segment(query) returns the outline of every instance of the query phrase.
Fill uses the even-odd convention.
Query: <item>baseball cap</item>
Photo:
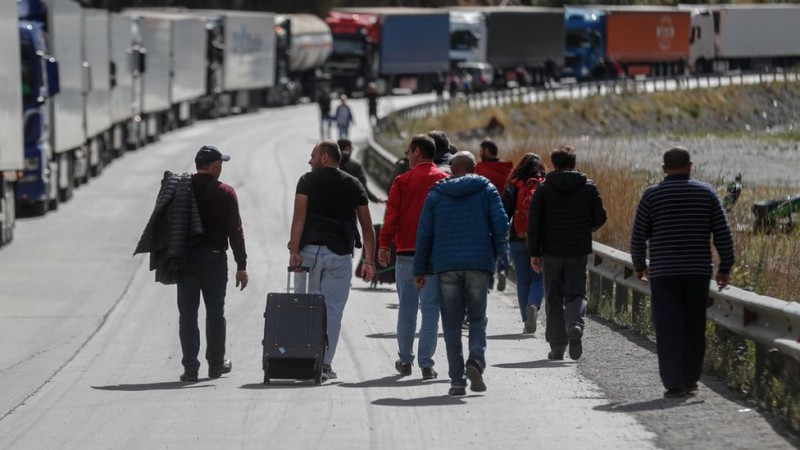
[[[208,164],[217,161],[229,161],[231,156],[221,153],[215,146],[209,145],[205,145],[198,150],[195,159],[195,164]]]
[[[691,163],[691,159],[688,150],[682,147],[674,147],[663,154],[663,166],[669,168],[683,168],[689,166]]]

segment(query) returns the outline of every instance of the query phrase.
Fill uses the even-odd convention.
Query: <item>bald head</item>
[[[451,160],[451,170],[454,177],[458,177],[475,172],[476,160],[473,154],[468,151],[460,151],[455,154]]]

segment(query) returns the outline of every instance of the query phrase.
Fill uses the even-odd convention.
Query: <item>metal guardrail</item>
[[[791,405],[782,411],[795,421],[800,408],[800,304],[760,295],[731,286],[721,291],[711,281],[710,304],[707,310],[707,318],[715,324],[717,332],[727,330],[739,339],[750,340],[754,345],[754,369],[745,383],[756,387],[753,393],[758,399],[766,399],[766,372],[783,382],[783,387],[778,390],[784,404]],[[698,78],[631,80],[585,83],[557,91],[549,88],[533,89],[522,89],[476,94],[451,100],[438,100],[398,110],[379,120],[374,131],[398,130],[398,121],[446,113],[454,104],[467,104],[470,109],[513,103],[529,103],[557,98],[574,98],[591,95],[622,94],[628,92],[652,92],[656,90],[705,88],[741,84],[750,84],[777,81],[800,81],[800,72],[778,72],[767,74],[738,74]],[[621,315],[630,317],[632,322],[649,322],[647,299],[650,295],[649,285],[637,279],[630,255],[619,250],[594,242],[589,267],[589,288],[590,306],[611,302],[612,319]],[[364,156],[365,166],[383,185],[387,184],[397,156],[383,148],[371,135]],[[745,346],[739,346],[735,352],[742,353]]]

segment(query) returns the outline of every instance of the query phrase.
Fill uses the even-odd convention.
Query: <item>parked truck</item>
[[[325,78],[320,69],[328,59],[333,49],[333,40],[330,28],[322,19],[310,14],[288,14],[275,16],[275,22],[276,60],[275,69],[276,86],[273,90],[271,105],[295,104],[302,97],[313,99],[317,98],[320,83]]]
[[[487,58],[487,48],[486,46],[487,38],[486,22],[483,13],[477,11],[449,10],[450,28],[450,50],[449,54],[451,66],[455,67],[460,63],[464,62],[473,63],[485,63]]]
[[[681,8],[691,11],[690,53],[689,64],[694,73],[721,73],[731,70],[759,70],[793,66],[800,60],[800,29],[797,25],[800,21],[800,5],[784,4],[771,4],[743,5],[721,5],[717,6],[681,5]]]
[[[333,52],[327,65],[332,78],[333,88],[347,92],[362,91],[371,82],[375,82],[379,90],[385,92],[397,87],[422,92],[431,90],[440,75],[449,69],[449,15],[447,11],[421,8],[342,8],[330,12],[326,20],[333,34]]]
[[[112,12],[110,19],[110,32],[109,41],[111,57],[110,68],[110,98],[111,146],[114,151],[114,156],[121,156],[124,151],[139,148],[146,142],[146,131],[142,120],[143,80],[146,64],[146,50],[144,45],[140,21],[136,18]]]
[[[0,0],[0,54],[7,58],[7,62],[0,66],[0,246],[9,242],[13,237],[15,221],[15,189],[17,180],[25,166],[25,144],[23,138],[23,120],[22,113],[23,94],[28,101],[33,101],[35,90],[31,72],[22,73],[20,37],[21,31],[17,25],[16,0]],[[38,56],[28,50],[25,57],[35,60]]]
[[[566,25],[566,45],[565,62],[562,74],[581,80],[634,75],[663,76],[684,74],[689,57],[689,34],[691,19],[689,12],[671,7],[649,6],[594,6],[590,7],[565,7]]]
[[[525,84],[530,83],[543,84],[547,78],[555,77],[564,57],[564,14],[562,8],[527,7],[523,6],[500,6],[496,7],[454,7],[451,11],[480,13],[484,18],[485,32],[476,36],[478,40],[474,47],[478,53],[473,53],[474,62],[486,62],[509,80],[525,75],[520,81]]]

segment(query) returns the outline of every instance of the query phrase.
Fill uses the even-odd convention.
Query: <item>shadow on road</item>
[[[385,406],[414,407],[437,406],[452,406],[465,405],[468,403],[464,399],[482,397],[481,395],[457,396],[441,395],[443,396],[436,396],[411,399],[389,398],[380,399],[370,402],[374,405]]]
[[[390,388],[403,387],[420,386],[428,384],[443,383],[448,383],[449,381],[445,379],[437,380],[426,380],[424,381],[420,378],[407,378],[398,374],[377,379],[364,381],[356,383],[341,383],[340,387],[357,388],[378,388],[385,387]]]
[[[544,360],[531,361],[514,363],[504,363],[493,365],[493,367],[509,369],[529,369],[546,368],[561,367],[574,365],[577,364],[573,361],[562,360],[558,361],[544,359]]]
[[[387,332],[383,333],[378,333],[366,335],[364,336],[368,338],[379,339],[396,339],[397,337],[396,332]],[[443,338],[443,334],[439,333],[437,338]],[[415,338],[419,338],[419,333],[415,333]]]
[[[510,333],[512,334],[507,334],[488,336],[487,337],[488,340],[519,340],[536,339],[536,335],[530,334]]]
[[[371,287],[364,287],[360,286],[358,287],[351,287],[351,290],[363,291],[368,292],[396,292],[396,289],[392,288],[382,287],[377,287],[373,288]]]
[[[342,384],[341,382],[324,382],[320,385],[316,385],[312,380],[271,380],[271,384],[257,383],[244,384],[238,388],[243,389],[258,390],[281,389],[292,389],[315,388],[330,386],[336,386]]]
[[[693,406],[706,403],[704,400],[694,399],[690,398],[678,398],[672,399],[662,398],[633,403],[615,402],[605,405],[600,405],[593,408],[595,410],[609,412],[615,412],[626,413],[646,411],[665,410],[673,408]]]
[[[111,391],[120,391],[133,392],[146,391],[169,390],[174,390],[212,387],[213,385],[207,384],[199,385],[196,383],[201,383],[205,381],[211,381],[211,379],[201,379],[196,382],[188,382],[176,381],[151,383],[133,384],[125,384],[102,386],[92,386],[92,389]]]

